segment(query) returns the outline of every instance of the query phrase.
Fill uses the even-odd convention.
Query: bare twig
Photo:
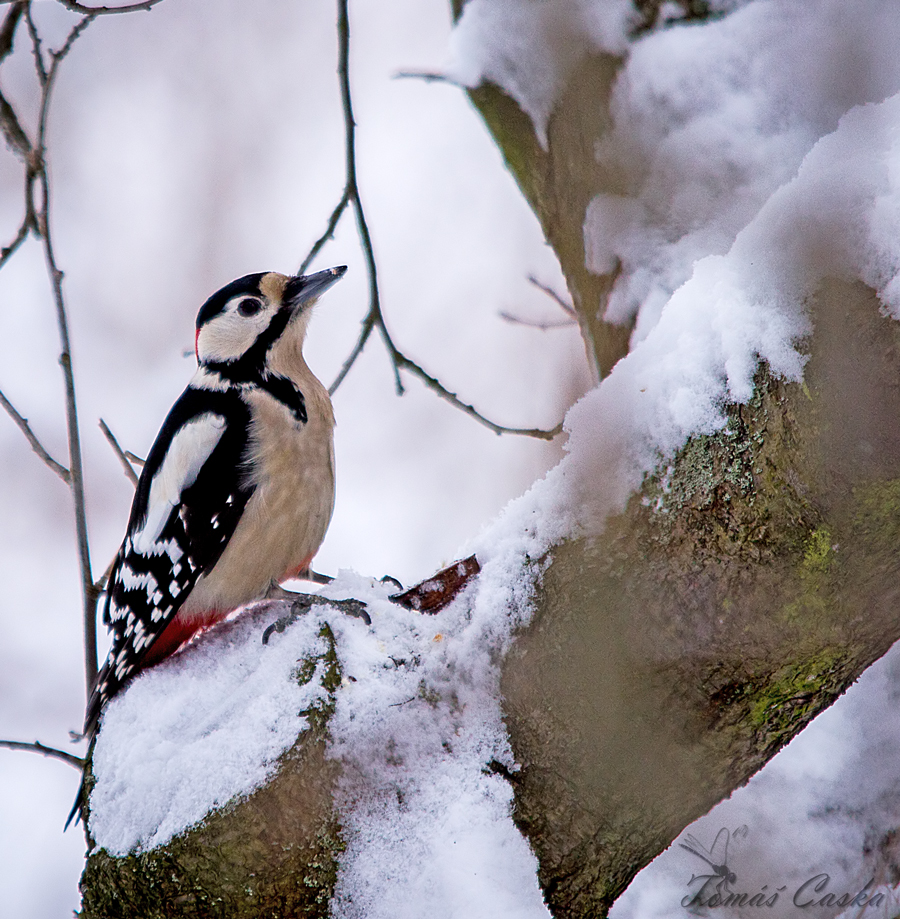
[[[544,331],[553,329],[564,328],[569,328],[577,324],[574,319],[568,319],[556,321],[544,321],[530,320],[517,316],[506,311],[500,311],[499,316],[506,321],[513,324],[517,324]]]
[[[47,757],[56,758],[71,765],[81,771],[84,767],[84,759],[68,752],[47,746],[38,742],[24,742],[5,740],[0,740],[0,748],[4,748],[14,750],[24,750],[38,753]]]
[[[40,442],[30,427],[27,420],[20,414],[0,390],[0,404],[5,410],[23,433],[37,456],[57,475],[67,484],[71,484],[71,476],[69,470],[52,458]]]
[[[25,14],[26,22],[32,43],[32,52],[35,59],[35,67],[37,75],[42,87],[45,87],[47,76],[46,69],[43,57],[42,44],[38,30],[33,18],[31,5],[26,3]]]
[[[28,211],[19,228],[16,235],[10,244],[0,250],[0,270],[5,264],[12,257],[27,237],[29,231],[36,227],[33,213],[30,206],[30,197],[27,206]]]
[[[345,187],[342,197],[334,209],[328,221],[325,231],[314,244],[298,270],[298,274],[303,275],[307,269],[326,243],[333,238],[333,235],[343,213],[350,201],[349,187]]]
[[[550,441],[562,431],[562,421],[550,430],[534,428],[530,429],[509,427],[497,424],[481,414],[472,406],[463,402],[453,393],[448,390],[435,378],[431,376],[417,364],[395,349],[393,349],[392,356],[397,366],[413,374],[423,381],[428,388],[434,391],[437,395],[497,434],[510,434],[530,437]]]
[[[345,128],[345,151],[346,173],[345,193],[355,212],[357,228],[366,263],[369,282],[369,309],[356,345],[330,388],[330,393],[335,392],[361,352],[374,327],[378,328],[390,353],[391,345],[381,309],[376,262],[370,234],[360,196],[356,169],[355,124],[349,78],[349,46],[350,42],[348,0],[338,0],[338,35],[339,41],[338,72]],[[397,394],[403,394],[403,388],[397,364],[392,361]]]
[[[45,140],[50,102],[59,66],[78,38],[98,14],[95,10],[88,13],[73,27],[62,46],[49,54],[49,67],[45,64],[41,40],[28,7],[26,11],[26,19],[31,37],[36,70],[42,91],[37,137],[29,158],[29,189],[36,183],[41,189],[40,204],[36,209],[37,231],[42,241],[47,269],[51,281],[60,341],[60,364],[64,375],[67,432],[69,455],[69,482],[74,505],[78,551],[82,584],[86,693],[90,695],[97,676],[96,608],[98,596],[92,575],[87,527],[82,459],[67,313],[62,283],[63,274],[56,261],[51,232],[50,207],[50,188],[45,159]]]
[[[12,50],[15,30],[25,7],[24,0],[19,0],[12,4],[0,28],[0,61],[6,58]]]
[[[121,464],[126,475],[134,486],[137,486],[138,480],[138,476],[131,464],[128,454],[122,449],[117,440],[103,419],[99,419],[99,425],[102,432],[115,453]]]
[[[116,554],[109,563],[102,576],[94,583],[94,589],[99,601],[99,596],[103,593],[106,587],[113,568],[118,557]]]
[[[10,147],[25,160],[32,147],[12,107],[4,95],[0,91],[0,129]],[[6,58],[12,50],[16,28],[27,5],[21,2],[16,2],[11,6],[0,27],[0,61]]]
[[[120,6],[105,6],[93,7],[71,0],[56,0],[64,7],[74,12],[92,16],[120,14],[141,11],[148,11],[162,0],[145,0]]]
[[[332,235],[347,206],[352,206],[356,217],[357,229],[366,264],[369,283],[369,307],[355,344],[329,389],[332,396],[340,386],[361,353],[374,330],[378,330],[389,356],[393,370],[396,390],[399,396],[405,391],[399,371],[405,370],[416,376],[443,399],[498,434],[507,433],[552,440],[561,429],[561,424],[551,430],[512,428],[496,424],[462,401],[414,361],[401,352],[392,339],[386,325],[380,301],[377,268],[371,236],[360,196],[356,167],[355,124],[349,78],[349,47],[350,39],[348,5],[349,0],[338,0],[338,38],[339,42],[338,71],[344,118],[346,175],[344,192],[329,221],[326,229],[303,263],[301,274]]]
[[[41,181],[44,197],[40,217],[45,257],[52,283],[61,348],[60,360],[65,382],[67,427],[69,447],[70,482],[75,508],[77,541],[82,581],[85,641],[85,664],[87,695],[91,693],[97,674],[96,603],[97,599],[92,576],[87,528],[82,460],[67,315],[62,286],[63,274],[56,262],[50,233],[49,188],[46,172],[42,170]]]
[[[564,300],[562,296],[553,289],[542,283],[533,275],[529,275],[528,280],[531,284],[546,294],[552,299],[570,316],[577,321],[577,314],[573,305]]]
[[[447,83],[459,87],[464,85],[443,73],[435,72],[400,71],[394,74],[394,79],[417,79],[429,83],[438,82]]]

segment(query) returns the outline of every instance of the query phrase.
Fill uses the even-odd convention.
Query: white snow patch
[[[615,53],[624,53],[628,32],[635,19],[635,12],[630,0],[551,0],[469,0],[451,38],[451,62],[447,68],[447,74],[467,86],[473,87],[490,80],[504,89],[532,119],[538,139],[546,146],[547,122],[560,92],[574,68],[585,54],[598,48]]]
[[[322,663],[310,682],[301,687],[294,675],[298,659],[319,655],[326,649],[318,633],[321,621],[315,614],[299,621],[277,641],[263,647],[260,638],[263,626],[277,617],[260,610],[218,628],[171,659],[140,674],[126,690],[109,702],[104,711],[92,762],[97,783],[90,798],[90,828],[98,845],[117,856],[162,845],[235,797],[252,793],[273,773],[279,756],[291,746],[308,722],[299,712],[324,699]]]
[[[605,316],[618,323],[639,316],[634,341],[640,341],[657,322],[662,307],[704,256],[727,254],[740,231],[750,223],[773,193],[793,177],[807,153],[855,105],[882,101],[900,90],[900,20],[892,0],[814,0],[799,5],[788,0],[759,0],[716,22],[697,27],[664,29],[635,42],[614,90],[611,128],[596,149],[599,164],[618,180],[618,193],[599,195],[587,210],[584,228],[588,267],[600,274],[621,267]],[[886,225],[894,225],[893,212],[886,215]]]
[[[498,661],[530,593],[526,583],[515,597],[508,591],[510,559],[486,559],[478,587],[465,592],[437,615],[423,616],[384,601],[384,588],[345,571],[326,591],[329,596],[363,596],[368,600],[373,630],[363,630],[341,615],[329,619],[338,641],[345,678],[331,723],[332,752],[344,765],[338,804],[348,848],[344,855],[333,909],[336,916],[356,919],[478,916],[543,917],[547,915],[536,880],[536,860],[510,818],[512,796],[509,784],[488,769],[493,760],[514,769],[500,710]]]

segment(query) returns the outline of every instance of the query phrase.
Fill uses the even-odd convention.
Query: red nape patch
[[[195,333],[195,355],[199,364],[199,339],[200,329],[198,328]]]
[[[181,614],[177,615],[156,640],[141,663],[142,668],[155,665],[176,651],[186,642],[199,632],[223,620],[229,613],[213,610],[204,613],[200,616],[192,616],[189,622],[183,618]]]

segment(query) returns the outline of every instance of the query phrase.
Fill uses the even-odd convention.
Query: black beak
[[[318,298],[344,275],[347,270],[347,266],[338,266],[309,275],[292,277],[287,283],[283,295],[283,302],[295,309]]]

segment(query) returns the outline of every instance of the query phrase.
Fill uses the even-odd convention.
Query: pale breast
[[[297,380],[296,369],[292,376],[305,397],[308,422],[300,423],[284,405],[260,389],[245,395],[255,417],[251,433],[251,457],[256,487],[235,532],[214,569],[199,581],[182,609],[188,615],[211,609],[229,610],[260,597],[272,581],[279,581],[308,565],[322,543],[332,515],[334,503],[333,415],[330,400],[322,384],[306,369],[306,379]]]

